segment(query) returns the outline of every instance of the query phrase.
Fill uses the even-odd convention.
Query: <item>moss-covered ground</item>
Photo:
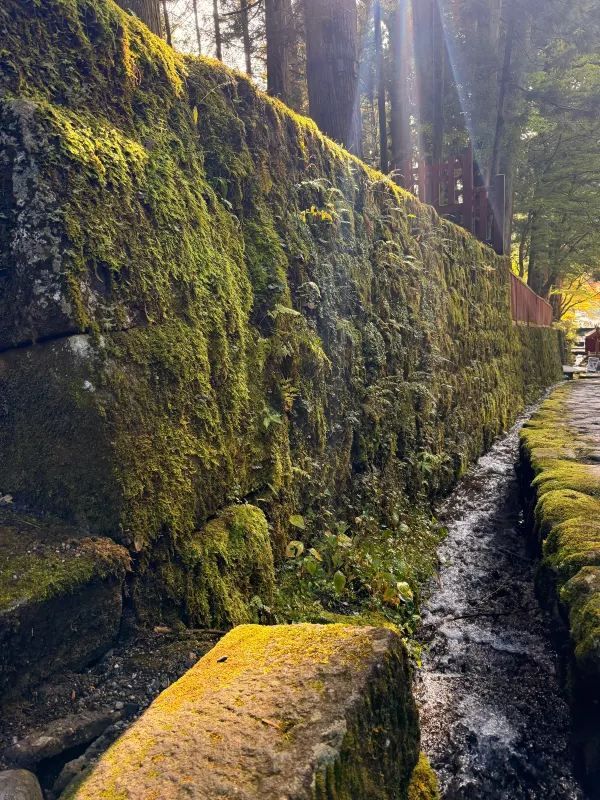
[[[413,771],[408,791],[408,800],[440,800],[440,793],[437,778],[425,754],[420,753],[418,762]]]

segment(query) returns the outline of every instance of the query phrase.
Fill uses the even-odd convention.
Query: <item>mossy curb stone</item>
[[[600,435],[596,423],[600,409],[600,397],[593,382],[584,381],[560,386],[523,428],[521,434],[521,479],[528,508],[529,526],[541,550],[541,559],[536,578],[537,591],[544,603],[552,608],[568,630],[572,648],[572,657],[567,682],[575,714],[579,758],[591,797],[600,798],[600,472],[597,461],[600,450]]]
[[[36,684],[52,673],[64,668],[78,668],[90,662],[110,646],[119,630],[122,608],[122,587],[125,574],[129,566],[129,555],[125,549],[108,539],[86,537],[66,526],[0,510],[0,696],[7,697]]]
[[[183,797],[204,800],[223,798],[251,800],[406,800],[411,773],[418,758],[418,720],[412,696],[409,662],[399,636],[386,629],[301,624],[292,626],[238,626],[222,639],[199,663],[158,697],[142,717],[105,754],[83,782],[63,794],[62,799],[174,800]]]

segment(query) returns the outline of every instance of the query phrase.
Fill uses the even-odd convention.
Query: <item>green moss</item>
[[[69,594],[94,581],[101,581],[110,578],[122,580],[126,571],[130,568],[130,560],[125,550],[108,539],[82,537],[63,525],[2,511],[0,515],[0,615],[10,611],[23,604],[44,602],[58,596]]]
[[[585,680],[597,681],[600,662],[600,567],[588,566],[581,569],[563,588],[561,592],[561,599],[569,609],[569,621],[572,634],[575,644],[575,655],[580,669]],[[597,693],[597,683],[594,689]]]
[[[577,517],[555,525],[550,531],[543,545],[544,559],[544,564],[555,571],[561,584],[565,582],[572,577],[584,566],[600,566],[600,517],[586,518]]]
[[[412,774],[408,791],[408,800],[439,800],[440,796],[437,778],[425,754],[421,752],[417,764],[414,769]]]
[[[572,461],[547,460],[543,469],[533,481],[539,496],[557,489],[568,489],[585,493],[591,496],[600,496],[600,465],[593,465]]]
[[[598,695],[598,679],[600,675],[600,469],[594,464],[585,463],[586,456],[593,443],[571,421],[568,399],[574,390],[572,383],[556,390],[521,433],[521,453],[527,475],[533,476],[532,489],[535,504],[534,525],[538,538],[542,540],[543,555],[538,574],[537,583],[545,600],[553,605],[558,602],[566,617],[573,646],[575,667],[571,670],[570,685],[573,698],[586,712]]]
[[[253,611],[249,603],[257,598],[266,606],[273,600],[274,586],[274,574],[273,559],[267,522],[262,510],[250,505],[239,505],[228,508],[193,537],[184,556],[190,575],[187,591],[187,604],[189,617],[202,625],[230,626],[252,621],[256,616],[256,607]]]
[[[600,499],[571,489],[554,489],[542,494],[536,506],[535,514],[537,523],[543,538],[547,535],[553,527],[559,524],[576,518],[589,519],[597,519],[600,515]]]
[[[585,458],[589,448],[588,442],[580,436],[574,436],[568,423],[565,402],[569,389],[568,385],[556,389],[535,414],[524,424],[521,435],[521,445],[526,457],[531,463],[536,474],[540,474],[540,481],[546,481],[545,474],[549,468],[560,467],[563,471],[564,478],[568,478],[567,470],[572,469],[579,479],[584,470],[583,465],[569,467],[564,461]],[[560,484],[566,487],[566,483]]]

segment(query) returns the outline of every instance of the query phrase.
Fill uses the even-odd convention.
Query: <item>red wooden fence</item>
[[[403,185],[416,195],[419,199],[434,206],[440,215],[455,222],[473,233],[478,239],[491,245],[497,253],[504,254],[506,250],[504,237],[505,189],[504,175],[495,175],[491,186],[485,186],[481,175],[474,162],[472,146],[468,146],[465,150],[441,163],[429,164],[422,160],[409,160],[403,166]]]
[[[553,319],[553,313],[552,306],[538,295],[526,284],[511,272],[511,305],[512,317],[514,321],[536,326],[551,326]]]

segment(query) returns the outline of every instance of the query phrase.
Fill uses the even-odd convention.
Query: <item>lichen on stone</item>
[[[399,638],[389,631],[340,625],[297,625],[289,626],[239,626],[222,639],[196,666],[159,696],[141,718],[101,757],[97,765],[68,791],[64,799],[110,798],[175,800],[185,794],[201,799],[234,794],[242,800],[281,798],[281,791],[301,800],[355,800],[360,796],[380,800],[405,799],[409,779],[418,756],[418,727],[416,711],[410,691],[411,673]]]

